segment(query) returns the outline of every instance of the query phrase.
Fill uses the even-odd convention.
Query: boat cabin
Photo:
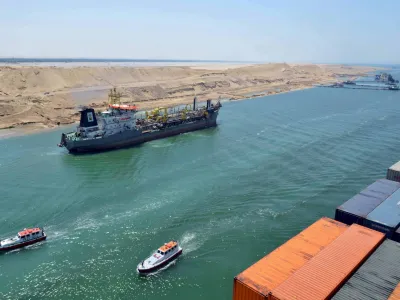
[[[176,242],[175,241],[171,241],[168,243],[166,243],[161,247],[157,250],[157,253],[162,255],[166,255],[175,250],[178,246]]]
[[[21,239],[34,239],[42,236],[42,230],[39,228],[28,228],[30,229],[25,229],[22,231],[18,232],[18,237]]]

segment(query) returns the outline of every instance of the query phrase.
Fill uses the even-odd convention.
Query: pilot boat
[[[45,233],[42,228],[37,227],[35,228],[26,228],[22,231],[18,232],[18,234],[14,237],[8,238],[0,241],[0,252],[3,252],[20,248],[37,243],[38,242],[45,240],[47,237]]]
[[[159,269],[166,265],[178,257],[182,254],[182,248],[178,244],[178,242],[174,240],[166,243],[162,246],[154,253],[149,257],[144,260],[137,266],[137,270],[139,274],[143,274],[150,273]]]

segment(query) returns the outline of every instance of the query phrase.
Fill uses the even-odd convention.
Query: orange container
[[[234,281],[233,296],[233,300],[256,300],[267,299],[270,292],[282,283],[289,277],[323,249],[342,234],[349,226],[325,217],[319,220],[288,241],[235,277]]]
[[[373,252],[384,240],[384,234],[356,224],[353,224],[341,235],[327,247],[319,253],[278,287],[272,290],[270,297],[271,300],[290,300],[294,299],[299,300],[313,300],[328,299],[334,295],[337,291],[357,269]]]
[[[394,290],[388,299],[389,300],[400,300],[400,283],[399,283]]]

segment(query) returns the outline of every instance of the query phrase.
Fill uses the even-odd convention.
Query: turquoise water
[[[375,180],[384,177],[388,166],[400,159],[400,92],[333,89],[312,89],[245,101],[223,103],[217,128],[150,142],[139,147],[92,155],[74,156],[55,146],[60,140],[60,131],[0,140],[0,201],[1,209],[0,222],[1,236],[12,235],[21,228],[37,225],[44,226],[49,237],[45,243],[0,255],[0,299],[231,299],[233,278],[248,266],[322,216],[334,217],[334,208]],[[178,239],[185,252],[177,261],[161,272],[146,278],[138,277],[135,270],[137,264],[159,246],[171,239]]]

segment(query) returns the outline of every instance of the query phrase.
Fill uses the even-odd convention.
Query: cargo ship
[[[215,105],[211,103],[211,100],[207,100],[206,106],[201,107],[197,107],[197,97],[194,98],[192,108],[187,106],[183,109],[176,110],[165,108],[158,108],[150,112],[145,112],[145,117],[137,117],[138,109],[136,105],[124,105],[120,103],[121,93],[117,93],[115,88],[110,91],[108,109],[100,113],[96,114],[93,108],[83,107],[80,111],[80,122],[75,132],[62,133],[59,147],[65,147],[71,153],[96,152],[134,146],[149,141],[168,137],[188,132],[217,126],[217,119],[219,111],[222,106],[219,100]]]
[[[375,81],[387,83],[399,83],[399,81],[394,79],[392,75],[387,73],[383,73],[375,75]]]
[[[233,300],[263,299],[274,300],[296,299],[301,300],[324,300],[328,299],[337,300],[357,300],[361,299],[380,300],[400,300],[400,225],[400,161],[388,168],[385,179],[378,179],[341,205],[337,207],[334,220],[327,217],[323,217],[240,273],[233,280]]]

